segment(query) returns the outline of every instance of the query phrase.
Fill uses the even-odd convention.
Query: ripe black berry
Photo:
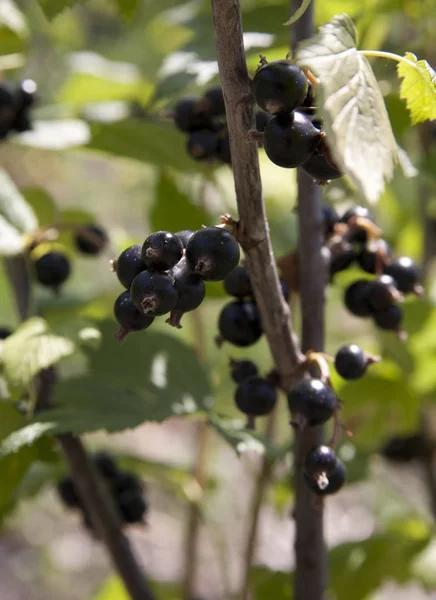
[[[327,478],[329,482],[317,480],[305,474],[306,483],[313,492],[318,495],[330,495],[339,491],[343,486],[346,480],[346,469],[343,463],[340,459],[337,459],[336,467],[332,474]]]
[[[223,283],[226,293],[237,298],[242,298],[250,296],[253,294],[249,275],[245,267],[239,264],[224,280]]]
[[[218,281],[223,279],[237,266],[240,256],[239,246],[234,236],[224,229],[217,227],[206,227],[199,230],[192,236],[187,245],[186,250],[186,257],[193,271],[203,279],[211,281]]]
[[[186,144],[186,152],[194,159],[200,161],[212,158],[218,153],[219,140],[217,134],[209,129],[202,129],[191,133]]]
[[[341,177],[342,173],[333,162],[325,145],[321,143],[319,145],[308,159],[302,166],[303,170],[315,180],[318,181],[329,181]]]
[[[339,222],[339,218],[337,213],[334,208],[327,204],[322,204],[322,213],[324,229],[324,233],[326,237],[332,235],[334,232],[335,225]]]
[[[116,274],[121,284],[128,289],[131,285],[134,278],[140,273],[145,270],[145,265],[141,257],[142,246],[141,244],[137,244],[131,246],[122,252],[116,261]]]
[[[225,115],[225,106],[223,92],[221,86],[212,86],[206,90],[203,100],[205,108],[205,112],[210,116],[218,116]]]
[[[335,359],[335,368],[340,376],[347,380],[353,380],[361,378],[365,374],[368,364],[368,360],[366,355],[362,349],[356,344],[350,344],[340,348],[336,354]]]
[[[297,167],[306,162],[315,150],[321,139],[321,133],[310,121],[306,116],[297,112],[289,114],[280,114],[272,118],[265,129],[264,136],[264,145],[265,151],[270,160],[277,165],[284,168],[292,168]]]
[[[71,477],[67,476],[62,479],[57,485],[57,491],[60,498],[65,505],[70,508],[77,508],[81,506],[81,502]]]
[[[356,256],[354,246],[341,238],[337,238],[339,239],[330,245],[330,276],[333,277],[337,273],[347,269],[354,263]]]
[[[349,209],[342,217],[340,221],[344,223],[351,224],[353,219],[354,218],[358,217],[366,219],[370,221],[374,221],[373,217],[368,209],[364,207],[360,206],[356,206]],[[350,242],[354,242],[365,243],[367,240],[367,232],[363,227],[355,226],[348,236]]]
[[[372,309],[369,303],[369,292],[371,288],[371,281],[366,280],[358,280],[349,286],[345,292],[344,301],[347,308],[353,315],[360,317],[368,317],[372,314]]]
[[[307,453],[304,464],[304,468],[305,474],[316,479],[318,475],[323,474],[327,476],[331,475],[335,471],[337,464],[337,457],[333,449],[324,445],[314,447],[314,448]]]
[[[67,256],[62,251],[52,250],[36,259],[34,263],[35,272],[38,282],[45,286],[50,287],[57,288],[67,280],[70,274],[71,268],[70,262]]]
[[[302,103],[306,95],[308,86],[307,79],[303,71],[297,66],[286,60],[276,60],[261,66],[255,73],[252,83],[252,88],[256,102],[262,109],[268,113],[274,114],[283,113],[290,113]]]
[[[0,139],[4,139],[9,133],[16,111],[16,102],[14,93],[10,86],[4,83],[0,83]]]
[[[201,107],[201,102],[196,98],[185,98],[176,105],[174,109],[174,122],[179,129],[184,132],[191,132],[201,130],[209,127],[210,121],[208,116]]]
[[[389,257],[391,253],[389,246],[386,241],[382,239],[379,239],[371,245],[371,249],[366,247],[361,250],[357,257],[359,265],[364,271],[371,274],[375,274],[377,270],[386,272],[385,259]]]
[[[384,269],[385,273],[393,277],[397,284],[398,289],[402,292],[406,294],[414,291],[420,280],[420,270],[417,264],[410,258],[405,256],[394,259]]]
[[[196,231],[190,230],[182,230],[175,233],[175,234],[181,241],[184,248],[186,248],[187,244],[189,240],[195,232]]]
[[[14,332],[7,327],[0,327],[0,340],[3,340],[9,337]]]
[[[19,87],[17,91],[17,100],[18,108],[19,112],[24,109],[28,109],[35,103],[37,90],[37,85],[34,81],[30,79],[26,79],[20,83]]]
[[[202,303],[206,291],[204,282],[200,277],[192,272],[185,258],[184,258],[172,269],[171,274],[174,279],[174,286],[178,293],[178,297],[177,302],[167,322],[176,327],[181,328],[180,321],[184,313],[194,310]]]
[[[373,311],[380,311],[386,309],[393,304],[396,299],[398,299],[398,291],[397,291],[394,279],[388,275],[382,275],[369,283],[370,285],[368,293],[368,301]]]
[[[102,451],[97,453],[92,457],[101,475],[110,480],[116,477],[118,473],[118,469],[113,457],[108,451]]]
[[[111,484],[112,488],[117,495],[120,495],[126,492],[137,494],[142,494],[143,488],[142,482],[135,474],[123,471],[119,471],[114,478],[111,479]]]
[[[125,523],[133,523],[142,522],[145,514],[147,512],[148,506],[146,501],[142,496],[142,495],[129,492],[125,492],[118,498],[118,507]]]
[[[432,450],[430,444],[421,433],[419,433],[406,436],[396,436],[390,439],[383,447],[380,451],[380,454],[387,459],[399,463],[406,463],[416,459],[421,459],[424,457],[429,456]]]
[[[178,292],[175,288],[173,278],[166,274],[159,273],[152,271],[142,271],[133,281],[130,290],[131,296],[133,303],[139,311],[153,317],[165,314],[174,309],[178,298]]]
[[[255,113],[256,125],[256,130],[260,132],[264,132],[265,129],[269,122],[273,117],[274,116],[270,114],[263,111],[259,111]]]
[[[224,306],[219,316],[218,326],[221,337],[225,340],[237,346],[242,347],[248,346],[253,344],[262,336],[262,329],[259,314],[256,305],[252,302],[241,302],[235,301]]]
[[[258,375],[258,369],[255,363],[251,361],[247,360],[236,361],[235,359],[230,361],[231,372],[231,376],[234,382],[239,384],[249,378]]]
[[[235,393],[235,402],[239,410],[245,414],[255,416],[263,416],[269,414],[274,408],[276,401],[276,391],[273,385],[267,380],[261,377],[255,376],[241,382],[238,386]]]
[[[176,265],[182,257],[183,253],[183,245],[179,237],[166,231],[158,231],[147,237],[142,247],[141,254],[141,258],[147,269],[161,271],[165,271],[170,269]]]
[[[97,255],[103,250],[107,243],[108,239],[104,229],[96,225],[86,225],[77,230],[76,230],[74,239],[77,249],[84,254]]]
[[[337,407],[337,398],[332,388],[318,379],[309,379],[305,378],[296,383],[288,393],[288,405],[291,412],[294,416],[301,415],[308,425],[317,425],[325,422],[332,416],[334,411]]]
[[[383,310],[375,312],[373,315],[376,325],[380,328],[384,330],[391,330],[395,331],[399,330],[402,321],[403,313],[400,307],[394,304],[392,304],[387,308]]]
[[[133,303],[129,292],[125,291],[116,299],[114,306],[114,312],[116,320],[123,329],[130,331],[139,331],[148,328],[154,320],[154,318],[139,311]]]

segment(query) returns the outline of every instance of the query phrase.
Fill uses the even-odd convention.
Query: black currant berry
[[[289,114],[280,114],[272,118],[265,129],[264,136],[264,148],[267,155],[272,162],[281,167],[286,168],[292,168],[297,167],[306,162],[315,150],[321,139],[321,133],[310,121],[306,116],[297,112]]]
[[[305,99],[308,87],[308,81],[303,71],[296,65],[286,60],[276,60],[261,66],[256,72],[252,81],[252,88],[256,103],[266,112],[271,114],[286,113],[290,113],[302,103]]]
[[[343,175],[333,162],[329,152],[327,149],[325,144],[320,143],[313,153],[302,166],[303,170],[315,180],[324,182],[338,178]]]
[[[35,103],[36,99],[37,89],[37,85],[34,81],[30,79],[26,79],[21,82],[17,91],[17,102],[19,111],[30,108]]]
[[[181,131],[190,133],[191,132],[209,128],[210,121],[208,116],[201,107],[201,103],[198,98],[185,98],[176,105],[174,109],[174,121],[176,125]]]
[[[335,225],[339,222],[339,218],[337,213],[334,208],[327,204],[322,204],[322,213],[324,229],[324,233],[325,237],[331,236],[334,232]]]
[[[10,128],[18,133],[22,133],[28,131],[32,129],[32,124],[31,120],[26,111],[23,111],[22,113],[16,116]]]
[[[249,378],[254,377],[258,375],[258,369],[255,363],[251,361],[247,360],[235,361],[237,360],[231,360],[230,363],[231,372],[231,376],[234,382],[239,384]]]
[[[239,347],[245,347],[254,344],[263,334],[259,314],[256,305],[252,302],[241,302],[235,301],[224,306],[219,316],[218,325],[220,336],[225,340]]]
[[[341,377],[347,380],[353,380],[361,378],[365,374],[368,364],[368,358],[364,351],[357,344],[350,344],[340,348],[336,354],[335,359],[335,369]]]
[[[255,115],[256,123],[256,130],[263,133],[270,120],[274,117],[270,114],[263,111],[257,111]]]
[[[332,388],[318,379],[311,379],[305,378],[296,383],[288,393],[288,405],[291,413],[297,417],[301,416],[304,422],[310,425],[317,425],[326,422],[333,414],[338,404],[336,396]]]
[[[191,268],[184,257],[172,270],[171,274],[174,279],[174,286],[178,293],[178,297],[177,302],[167,322],[176,327],[181,328],[180,321],[184,313],[194,310],[201,304],[205,296],[206,291],[204,282],[199,276],[192,273]]]
[[[354,263],[356,256],[354,246],[342,238],[338,238],[338,240],[331,244],[329,248],[330,250],[330,276],[332,277],[337,273],[347,269]]]
[[[223,92],[221,86],[212,86],[206,90],[203,99],[204,104],[205,108],[205,112],[210,116],[218,116],[225,115],[225,106]]]
[[[361,279],[363,280],[358,280],[351,284],[346,290],[344,298],[344,301],[347,308],[353,315],[360,317],[369,317],[372,313],[372,309],[369,300],[369,292],[371,288],[371,281]]]
[[[393,277],[397,284],[399,291],[406,294],[415,291],[417,286],[419,285],[420,275],[420,270],[417,264],[410,258],[404,256],[392,260],[390,264],[385,267],[384,272]]]
[[[368,293],[368,301],[373,311],[380,311],[386,309],[398,299],[398,292],[395,281],[390,275],[382,275],[371,281]]]
[[[130,290],[133,303],[139,311],[154,317],[168,313],[174,309],[178,298],[178,292],[174,286],[174,281],[173,277],[163,273],[159,273],[152,271],[144,271],[136,276],[132,283]]]
[[[252,296],[253,292],[248,272],[244,266],[239,265],[224,279],[223,283],[226,293],[237,298],[242,298]]]
[[[355,206],[346,211],[346,213],[341,217],[340,221],[344,223],[350,224],[352,223],[352,219],[358,217],[366,219],[373,222],[374,219],[370,212],[367,208],[360,206]],[[357,243],[365,243],[367,240],[367,231],[363,227],[355,226],[352,232],[349,233],[348,238],[350,242]]]
[[[142,246],[140,243],[129,247],[121,253],[116,262],[116,274],[121,284],[128,289],[131,285],[134,278],[146,268],[141,256]]]
[[[129,291],[125,291],[116,299],[114,306],[114,315],[121,328],[122,328],[128,331],[137,331],[146,329],[150,326],[154,319],[153,317],[143,313],[138,310],[133,303]]]
[[[9,337],[13,333],[12,330],[7,327],[0,327],[0,340],[3,340]]]
[[[385,458],[391,461],[401,463],[406,463],[418,459],[428,457],[432,450],[429,443],[421,433],[419,433],[406,436],[397,436],[390,439],[379,452]]]
[[[238,265],[240,256],[239,246],[233,235],[224,229],[217,227],[206,227],[199,230],[191,237],[186,248],[186,257],[193,271],[203,279],[210,281],[217,281],[222,280]]]
[[[123,471],[119,471],[114,478],[111,479],[111,485],[113,490],[115,494],[119,496],[124,493],[129,492],[133,494],[141,495],[143,492],[143,486],[141,481],[135,474]]]
[[[70,274],[71,270],[70,260],[68,258],[62,251],[52,250],[36,259],[34,263],[36,278],[40,284],[48,287],[57,288],[67,280]]]
[[[118,498],[118,507],[125,523],[131,524],[143,521],[144,516],[147,511],[148,507],[146,500],[140,494],[136,494],[129,492],[125,492]]]
[[[240,411],[247,415],[258,416],[263,416],[269,414],[273,409],[276,402],[276,391],[274,386],[267,380],[261,377],[255,376],[241,382],[238,386],[235,393],[235,403]]]
[[[361,250],[357,257],[358,264],[366,273],[374,274],[378,271],[379,272],[384,270],[386,273],[385,259],[389,257],[391,253],[389,246],[386,241],[382,239],[378,239],[372,244],[370,249],[366,247]]]
[[[100,451],[93,456],[93,460],[96,465],[98,470],[102,476],[110,480],[114,479],[117,475],[119,471],[113,457],[110,452],[106,451]]]
[[[107,235],[103,228],[102,228],[97,225],[86,225],[75,231],[74,241],[77,249],[84,254],[93,255],[97,255],[101,253],[108,241]]]
[[[0,138],[4,139],[9,132],[15,116],[16,110],[16,99],[13,91],[8,84],[2,83],[0,85]]]
[[[346,470],[345,466],[341,460],[337,459],[336,467],[332,474],[328,477],[328,481],[317,480],[305,474],[305,480],[310,489],[316,494],[321,496],[334,494],[342,488],[346,480]]]
[[[387,330],[398,331],[400,327],[402,321],[403,315],[401,308],[394,304],[392,304],[387,308],[380,311],[374,312],[373,316],[376,324],[380,329]]]
[[[166,231],[158,231],[147,237],[142,247],[141,258],[147,269],[159,271],[166,271],[172,268],[179,262],[183,255],[183,245],[179,237]]]
[[[186,152],[194,159],[200,161],[210,159],[216,155],[218,151],[219,141],[217,134],[209,129],[202,129],[191,133],[186,143]]]
[[[173,235],[175,235],[181,240],[183,247],[185,249],[189,240],[195,232],[194,230],[182,230],[177,232]]]
[[[336,469],[337,463],[337,457],[333,449],[324,445],[315,447],[307,453],[304,464],[304,468],[305,474],[316,479],[318,475],[323,474],[327,476],[333,474]]]
[[[71,477],[67,476],[62,479],[57,485],[57,491],[60,498],[65,505],[70,508],[77,508],[81,507],[81,502],[75,488],[74,483]]]

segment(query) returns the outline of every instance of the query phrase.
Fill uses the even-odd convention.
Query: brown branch
[[[108,550],[114,566],[123,582],[132,600],[155,600],[155,597],[132,551],[128,540],[122,531],[119,518],[111,496],[105,488],[92,463],[87,456],[85,449],[80,439],[70,434],[64,434],[57,437],[70,469],[71,475],[85,507],[89,513],[96,531]],[[6,260],[6,269],[16,301],[17,309],[21,320],[25,320],[29,316],[31,285],[25,258],[22,255]],[[53,367],[42,371],[36,381],[37,389],[37,408],[46,408],[50,407],[55,381],[55,371]]]
[[[295,506],[294,513],[296,528],[294,548],[296,561],[294,583],[294,600],[320,600],[324,599],[327,580],[327,558],[323,535],[323,510],[304,481],[302,466],[305,454],[314,446],[323,442],[323,427],[314,427],[295,434],[295,472],[294,476],[295,496]],[[325,264],[321,255],[323,229],[322,224],[321,190],[319,186],[314,185],[310,177],[299,168],[298,173],[298,189],[300,293],[302,324],[302,345],[303,351],[313,350],[322,351],[324,347],[324,308]],[[291,30],[291,44],[293,51],[299,42],[312,36],[314,28],[314,0],[305,13],[294,25]],[[292,15],[299,7],[302,0],[291,0],[290,5]]]
[[[218,62],[225,103],[237,202],[241,227],[241,234],[239,240],[246,256],[246,263],[253,286],[255,298],[260,311],[264,331],[268,339],[272,354],[284,388],[288,390],[294,378],[296,370],[302,359],[298,341],[290,326],[290,310],[283,297],[280,286],[269,233],[269,229],[263,201],[257,147],[253,144],[246,143],[249,130],[255,129],[254,105],[244,52],[240,8],[238,0],[212,0],[213,19]]]

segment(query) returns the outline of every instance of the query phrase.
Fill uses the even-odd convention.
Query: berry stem
[[[415,69],[419,68],[417,65],[408,59],[400,55],[394,53],[378,50],[359,50],[358,52],[362,55],[368,57],[372,57],[385,58],[393,60],[397,62],[402,62]]]

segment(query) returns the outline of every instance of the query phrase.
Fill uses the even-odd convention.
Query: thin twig
[[[121,523],[111,496],[105,488],[86,452],[81,440],[71,434],[64,434],[57,437],[70,469],[71,475],[85,507],[89,514],[96,531],[108,550],[114,566],[123,582],[132,600],[156,600],[141,567],[132,552],[128,539],[121,530]],[[6,269],[16,301],[17,309],[21,320],[25,320],[29,315],[31,286],[25,257],[18,256],[6,261]],[[54,368],[43,370],[37,380],[38,400],[38,408],[46,408],[50,406],[55,382],[55,375]]]
[[[326,550],[323,537],[323,511],[321,503],[315,503],[315,497],[304,481],[302,466],[305,454],[314,446],[322,443],[323,437],[322,427],[314,427],[295,433],[295,471],[294,475],[295,497],[295,508],[294,513],[296,529],[294,548],[296,561],[294,583],[294,600],[323,600],[325,593],[327,574]],[[298,191],[300,286],[300,294],[302,325],[302,347],[304,352],[311,350],[323,351],[324,343],[325,264],[321,253],[323,232],[321,196],[321,188],[313,184],[311,178],[298,168]],[[293,50],[300,41],[310,37],[313,33],[314,25],[314,2],[312,2],[302,17],[291,29],[291,45]],[[290,0],[291,14],[299,8],[302,0]]]

